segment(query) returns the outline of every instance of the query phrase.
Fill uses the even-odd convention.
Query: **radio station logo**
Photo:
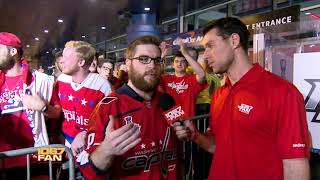
[[[64,148],[39,148],[38,151],[38,161],[62,161],[62,156],[65,150]]]

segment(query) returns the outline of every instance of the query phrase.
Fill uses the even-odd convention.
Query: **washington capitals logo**
[[[128,116],[124,117],[124,119],[127,125],[128,124],[132,124],[133,122],[134,126],[135,126],[139,128],[139,131],[141,131],[141,125],[137,124],[139,123],[134,123],[133,120],[132,116]]]
[[[305,102],[306,110],[308,113],[309,114],[313,114],[313,116],[311,122],[313,122],[320,123],[319,115],[320,109],[320,79],[305,79],[305,81],[307,81],[312,86],[308,94],[305,99]]]
[[[123,119],[126,121],[126,124],[130,124],[133,123],[132,120],[132,116],[127,116]]]

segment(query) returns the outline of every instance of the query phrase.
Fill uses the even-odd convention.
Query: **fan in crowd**
[[[90,122],[87,139],[89,148],[78,159],[82,171],[87,179],[99,179],[108,176],[112,179],[138,179],[142,180],[152,179],[156,180],[165,179],[180,179],[178,176],[178,166],[176,140],[172,127],[168,125],[163,115],[164,109],[158,105],[161,98],[161,93],[156,90],[159,82],[162,62],[158,39],[151,36],[143,36],[133,41],[128,47],[126,53],[126,65],[128,69],[129,81],[120,88],[102,100],[92,115],[89,121]]]
[[[22,44],[19,38],[14,34],[6,32],[0,32],[0,105],[1,111],[0,120],[0,151],[6,151],[24,148],[45,146],[49,144],[48,136],[45,123],[45,117],[58,118],[60,114],[61,108],[58,101],[50,101],[52,96],[56,94],[53,90],[53,86],[54,82],[53,78],[43,73],[29,69],[26,59],[22,58],[23,55]],[[22,155],[7,159],[0,159],[0,168],[4,175],[8,179],[24,179],[26,176],[26,158]],[[32,176],[42,175],[47,172],[42,170],[48,167],[34,163],[36,160],[32,158],[31,173]]]
[[[118,79],[118,78],[113,75],[114,68],[114,64],[109,60],[105,59],[98,59],[98,65],[97,70],[100,75],[109,81],[112,86],[112,90],[115,90],[122,86],[123,82]]]

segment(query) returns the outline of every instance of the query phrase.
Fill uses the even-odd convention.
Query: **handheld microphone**
[[[163,114],[168,124],[171,125],[175,122],[180,122],[181,124],[181,118],[185,118],[185,113],[182,108],[181,105],[175,105],[175,102],[171,95],[167,94],[168,93],[164,93],[160,95],[158,103],[161,108],[165,111]]]

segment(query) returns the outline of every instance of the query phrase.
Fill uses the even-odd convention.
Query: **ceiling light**
[[[304,14],[306,15],[310,15],[312,13],[308,12],[306,13]]]
[[[37,41],[39,41],[39,38],[35,37],[37,38],[33,38]]]
[[[58,21],[59,23],[63,23],[63,20],[62,19],[58,19]]]
[[[49,33],[49,30],[45,29],[44,32],[45,33]]]
[[[146,11],[150,11],[150,8],[149,7],[145,7],[144,10]]]
[[[46,51],[47,54],[49,54],[49,51]]]
[[[83,35],[80,37],[84,38],[87,36]]]
[[[31,46],[27,44],[26,47],[29,48]]]
[[[116,46],[114,46],[114,49],[116,49]]]
[[[101,29],[104,30],[107,28],[104,26],[102,26]]]

